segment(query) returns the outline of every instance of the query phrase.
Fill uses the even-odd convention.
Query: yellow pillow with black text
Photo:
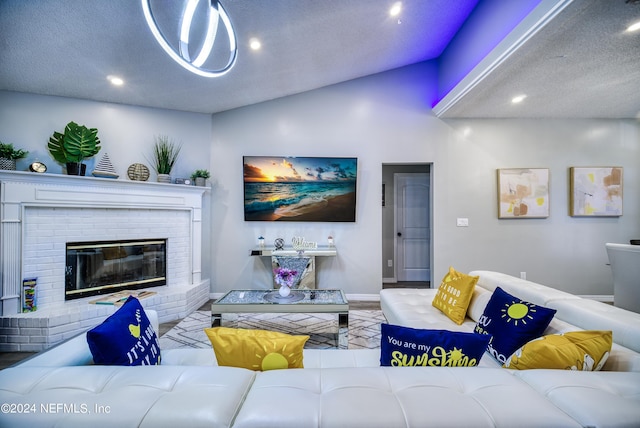
[[[521,370],[530,369],[562,369],[584,371],[599,371],[604,365],[610,353],[612,345],[612,331],[575,331],[559,334],[547,335],[531,340],[513,353],[504,364],[505,368]]]
[[[458,272],[451,266],[448,273],[444,277],[431,304],[438,309],[458,325],[462,324],[466,316],[467,309],[470,303],[477,282],[479,278],[478,276],[470,276],[466,274]]]
[[[308,335],[294,335],[264,330],[239,329],[224,327],[205,328],[204,331],[211,342],[219,366],[228,366],[245,368],[256,371],[262,371],[291,368],[303,368],[303,348],[309,337]]]

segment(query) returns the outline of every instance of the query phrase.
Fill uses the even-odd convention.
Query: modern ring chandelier
[[[230,20],[225,10],[218,0],[203,0],[207,3],[206,8],[198,6],[201,0],[186,0],[179,19],[179,24],[173,32],[162,31],[151,7],[152,0],[141,0],[144,15],[148,25],[154,37],[166,53],[181,66],[191,72],[204,77],[218,77],[224,75],[234,66],[237,56],[237,44],[236,35]],[[222,56],[226,58],[226,63],[221,67],[208,68],[207,61],[212,60],[220,20],[226,30],[229,48],[228,52],[222,49]],[[197,13],[203,14],[206,9],[206,29],[199,42],[201,46],[199,52],[192,54],[193,48],[192,32],[195,28],[194,23]]]

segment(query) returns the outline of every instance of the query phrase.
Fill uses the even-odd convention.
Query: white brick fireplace
[[[114,306],[90,304],[96,297],[65,301],[64,284],[67,242],[130,240],[135,239],[167,239],[167,285],[148,289],[158,294],[141,300],[143,307],[157,309],[161,323],[182,318],[202,305],[209,297],[209,281],[201,279],[202,197],[207,188],[189,186],[59,175],[18,172],[0,172],[0,266],[1,270],[0,281],[0,351],[40,351],[100,322],[115,310]],[[37,308],[36,312],[22,313],[22,281],[26,278],[37,278]]]

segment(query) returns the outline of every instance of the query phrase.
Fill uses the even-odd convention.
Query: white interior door
[[[430,186],[429,173],[399,173],[394,175],[395,190],[396,248],[396,273],[398,281],[430,281],[430,238],[429,217],[430,213],[429,194]]]

